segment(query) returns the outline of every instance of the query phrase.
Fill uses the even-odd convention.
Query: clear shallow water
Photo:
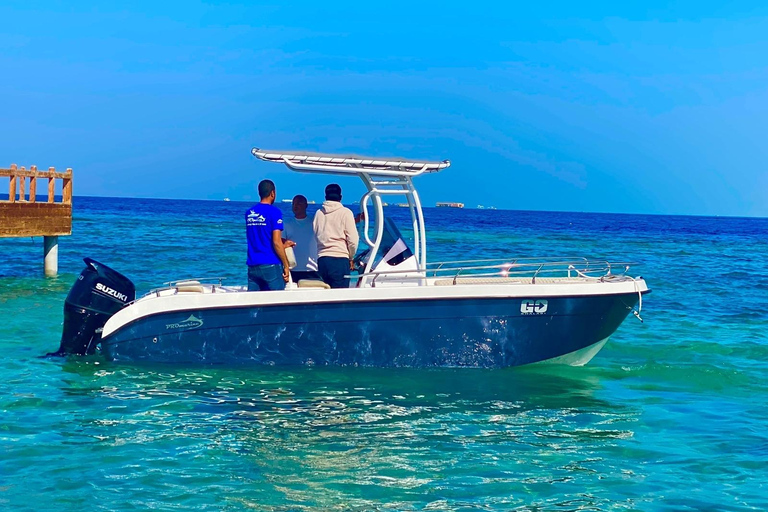
[[[37,357],[58,347],[64,297],[88,255],[131,276],[139,289],[185,276],[224,275],[231,284],[245,281],[241,203],[76,198],[73,236],[60,238],[60,277],[41,278],[42,241],[0,238],[0,509],[15,510],[327,510],[762,510],[768,507],[768,273],[768,220],[429,209],[430,260],[499,256],[576,255],[642,262],[634,268],[653,288],[643,307],[644,325],[630,317],[587,368],[530,368],[506,370],[392,370],[353,368],[219,368],[113,365],[98,359],[45,360]],[[389,208],[401,226],[407,225],[407,210]]]

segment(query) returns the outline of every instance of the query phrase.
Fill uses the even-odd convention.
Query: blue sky
[[[251,199],[256,181],[267,176],[276,181],[280,198],[300,192],[319,201],[327,178],[305,176],[252,159],[251,146],[451,160],[450,170],[418,180],[425,204],[449,200],[514,209],[680,214],[768,216],[768,4],[687,2],[638,4],[558,2],[542,3],[300,2],[257,5],[253,3],[133,2],[129,6],[108,3],[4,1],[0,6],[0,167],[12,163],[75,168],[75,195]],[[341,181],[347,199],[357,199],[363,190],[355,181]]]

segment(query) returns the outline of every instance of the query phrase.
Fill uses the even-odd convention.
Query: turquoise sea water
[[[97,358],[43,359],[38,356],[58,348],[64,297],[88,255],[132,277],[139,290],[176,278],[221,275],[231,284],[245,281],[242,211],[248,206],[241,203],[75,198],[73,236],[60,238],[60,275],[52,280],[41,277],[42,240],[0,238],[0,510],[554,510],[765,510],[768,503],[768,219],[709,218],[437,209],[426,210],[430,260],[485,257],[575,255],[641,262],[632,271],[645,277],[654,292],[644,300],[643,324],[630,317],[588,367],[535,367],[502,370],[319,368],[233,368],[114,365]],[[407,210],[388,209],[405,227]]]

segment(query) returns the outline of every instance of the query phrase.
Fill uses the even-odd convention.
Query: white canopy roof
[[[334,174],[356,174],[365,173],[373,175],[406,176],[412,177],[425,173],[437,172],[450,166],[450,161],[434,162],[408,160],[397,158],[377,158],[347,155],[336,155],[304,152],[300,153],[259,149],[253,147],[252,154],[261,160],[278,163],[283,163],[293,170],[304,172],[316,172]]]

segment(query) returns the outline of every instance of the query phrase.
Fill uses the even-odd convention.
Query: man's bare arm
[[[273,247],[278,257],[281,261],[283,266],[283,278],[287,283],[289,279],[289,266],[286,254],[282,237],[282,230],[274,230],[272,238]]]

